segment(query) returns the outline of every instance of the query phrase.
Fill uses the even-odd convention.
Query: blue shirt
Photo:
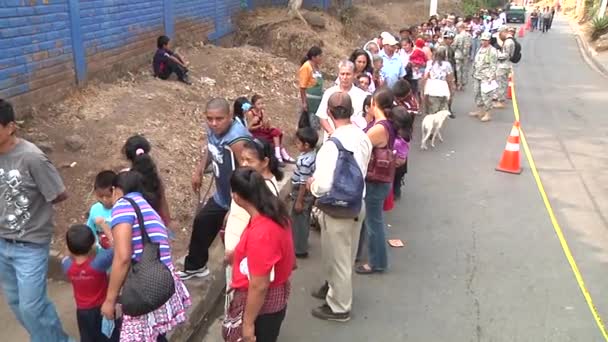
[[[95,224],[95,219],[98,217],[103,217],[108,225],[109,227],[111,220],[111,216],[112,208],[108,209],[104,207],[102,203],[96,202],[90,209],[88,218],[87,222],[87,226],[92,230],[98,242],[98,235],[103,232],[103,228]]]
[[[295,170],[291,180],[293,184],[306,184],[306,182],[313,174],[315,170],[316,153],[315,150],[313,150],[306,152],[302,153],[297,157],[296,164],[296,170]]]
[[[392,57],[389,57],[383,50],[380,54],[383,59],[383,66],[381,70],[383,75],[385,79],[385,83],[390,89],[400,79],[404,77],[406,73],[401,59],[397,53],[394,53]]]
[[[230,180],[232,173],[238,166],[235,155],[229,146],[243,140],[251,140],[251,133],[238,120],[234,120],[227,132],[220,136],[215,135],[211,130],[208,130],[208,144],[207,148],[211,158],[215,180],[215,186],[216,190],[213,196],[214,201],[221,207],[228,210],[231,202],[231,197]]]

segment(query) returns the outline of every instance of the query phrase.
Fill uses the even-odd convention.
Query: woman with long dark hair
[[[238,121],[245,127],[247,127],[246,113],[250,111],[253,106],[247,97],[242,96],[237,98],[234,102],[233,107],[233,113],[234,119]]]
[[[223,336],[226,341],[239,341],[276,342],[279,335],[281,326],[284,319],[290,290],[290,278],[295,261],[295,257],[288,211],[278,197],[269,189],[263,176],[251,168],[239,168],[233,174],[230,182],[234,201],[249,213],[251,220],[244,231],[234,252],[233,263],[233,273],[230,286],[233,290],[233,296],[223,326]]]
[[[114,179],[113,186],[112,233],[114,240],[114,255],[106,298],[101,309],[103,315],[110,319],[115,319],[115,308],[132,261],[140,261],[143,254],[142,233],[141,229],[145,229],[152,243],[159,245],[159,260],[172,272],[175,286],[175,291],[168,301],[152,312],[139,316],[131,316],[124,314],[121,328],[120,341],[167,341],[165,335],[176,326],[186,321],[186,311],[191,303],[190,296],[185,286],[175,272],[171,257],[171,251],[167,230],[160,216],[141,193],[145,191],[143,185],[144,179],[140,173],[135,171],[123,171]],[[131,198],[142,212],[144,227],[140,226],[135,209],[130,202],[122,197]]]
[[[368,88],[366,91],[372,93],[376,90],[376,86],[373,80],[373,74],[374,70],[372,60],[369,54],[365,50],[361,49],[355,49],[352,53],[349,59],[355,66],[354,74],[355,76],[363,74],[368,75],[370,79],[370,83]],[[339,78],[337,78],[334,84],[339,85]],[[357,85],[357,80],[355,80],[355,85]]]
[[[142,183],[143,189],[142,193],[145,199],[160,216],[164,224],[169,229],[171,236],[175,233],[171,230],[173,225],[169,207],[165,192],[164,185],[160,177],[156,164],[150,155],[151,149],[151,144],[143,135],[134,135],[127,139],[122,149],[124,155],[131,163],[129,170],[135,171],[142,175]]]
[[[394,96],[390,88],[380,88],[374,94],[371,101],[370,115],[372,119],[365,130],[373,146],[372,155],[366,177],[366,190],[365,203],[366,213],[365,224],[367,232],[368,252],[368,263],[357,266],[355,271],[360,274],[368,274],[378,272],[384,272],[388,266],[386,243],[384,215],[383,209],[384,201],[389,194],[393,182],[396,167],[393,152],[394,144],[397,133],[395,125],[392,121],[392,109],[394,105]]]
[[[319,68],[322,61],[322,52],[321,48],[317,46],[313,46],[308,51],[306,55],[301,62],[301,66],[298,72],[298,79],[302,108],[303,110],[308,112],[311,126],[317,130],[321,130],[320,122],[316,115],[316,112],[321,102],[323,94],[323,76]]]
[[[245,142],[241,155],[241,166],[246,167],[250,167],[262,175],[268,188],[275,196],[279,196],[278,181],[282,180],[284,176],[283,172],[280,168],[279,162],[272,152],[270,144],[266,141],[258,139]],[[226,225],[224,238],[226,259],[231,262],[232,254],[237,245],[244,230],[251,218],[249,214],[233,200],[226,221]]]

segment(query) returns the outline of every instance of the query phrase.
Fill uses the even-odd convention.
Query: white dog
[[[434,149],[435,145],[435,139],[438,138],[442,143],[443,141],[440,131],[446,119],[451,116],[451,112],[447,110],[443,110],[434,114],[430,114],[424,117],[422,124],[422,134],[421,149],[426,151],[427,147],[426,142],[432,136],[431,141],[431,145]]]

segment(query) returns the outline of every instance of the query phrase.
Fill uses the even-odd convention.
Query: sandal
[[[361,274],[366,275],[364,274],[380,273],[384,271],[380,270],[376,270],[372,268],[371,267],[369,264],[363,264],[355,267],[355,271],[357,274]]]

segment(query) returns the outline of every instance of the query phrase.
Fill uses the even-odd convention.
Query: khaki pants
[[[324,213],[320,215],[322,253],[323,265],[323,271],[325,278],[329,286],[329,290],[326,297],[326,301],[334,313],[345,313],[351,311],[353,294],[352,283],[352,276],[357,247],[362,223],[365,216],[365,208],[362,208],[360,215],[357,219],[342,219],[334,218]]]

